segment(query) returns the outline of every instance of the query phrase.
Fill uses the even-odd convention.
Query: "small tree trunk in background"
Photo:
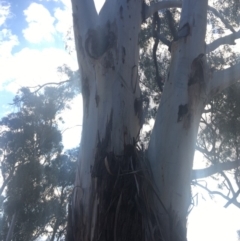
[[[12,217],[10,226],[8,232],[7,236],[6,241],[11,241],[12,240],[13,230],[14,232],[14,227],[16,222],[17,216],[17,211],[15,211]]]

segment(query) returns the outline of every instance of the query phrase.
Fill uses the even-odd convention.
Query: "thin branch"
[[[198,145],[196,145],[195,149],[203,154],[206,154],[207,156],[211,156],[209,155],[213,156],[211,152],[206,149],[208,148],[203,148]]]
[[[28,87],[31,88],[39,88],[32,93],[35,93],[39,91],[39,90],[48,85],[60,85],[71,81],[69,80],[64,80],[66,81],[56,82],[49,82],[42,85],[32,86],[34,87]]]
[[[235,200],[233,200],[230,198],[226,196],[222,193],[217,191],[212,191],[206,187],[199,183],[194,181],[194,182],[191,183],[194,185],[196,185],[202,188],[208,192],[209,194],[214,195],[219,195],[229,202],[230,201],[232,201],[232,205],[233,203],[236,207],[240,208],[240,203],[239,203]],[[225,204],[224,208],[226,206]]]
[[[81,125],[74,125],[76,126],[69,127],[63,130],[61,133],[62,134],[66,131],[73,128],[83,126]]]
[[[235,192],[231,183],[229,179],[226,174],[222,171],[221,174],[225,179],[227,181],[229,189],[230,189],[233,194],[235,193]],[[226,186],[226,185],[225,184],[225,186]]]
[[[212,78],[208,84],[207,89],[207,93],[209,97],[213,97],[212,96],[217,94],[225,89],[231,85],[236,83],[236,82],[240,80],[240,63],[238,63],[233,66],[226,69],[217,71],[212,73]]]
[[[235,160],[237,161],[230,161],[222,163],[219,163],[203,169],[196,169],[192,170],[192,180],[196,179],[205,178],[220,172],[233,169],[239,166],[240,164],[240,160]]]
[[[217,39],[211,43],[206,46],[206,53],[209,53],[213,51],[219,47],[220,46],[225,44],[232,45],[236,45],[235,40],[239,38],[240,38],[240,30],[238,31],[233,33]]]

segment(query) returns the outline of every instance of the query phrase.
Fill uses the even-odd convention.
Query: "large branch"
[[[220,172],[233,169],[239,166],[240,164],[240,160],[235,160],[237,161],[230,161],[222,163],[219,163],[203,169],[198,169],[192,170],[192,180],[196,179],[205,178],[217,173],[221,173]]]
[[[231,85],[236,83],[236,82],[240,80],[240,63],[238,63],[233,66],[226,69],[217,71],[212,73],[212,78],[208,84],[207,91],[208,96],[212,97],[214,95],[222,91]]]
[[[93,0],[72,0],[72,7],[74,22],[76,26],[73,27],[78,27],[78,31],[82,30],[80,31],[83,33],[85,33],[88,29],[93,28],[94,28],[97,23],[98,15],[96,10],[95,5]]]
[[[220,46],[226,44],[230,45],[234,45],[236,44],[235,41],[236,39],[240,38],[240,30],[237,32],[235,32],[231,34],[225,36],[218,39],[217,39],[211,43],[206,46],[206,53],[209,53],[213,51],[219,47]]]

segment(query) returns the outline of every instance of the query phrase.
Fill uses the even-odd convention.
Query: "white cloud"
[[[5,59],[10,57],[13,47],[19,44],[18,39],[16,35],[12,35],[12,34],[11,30],[7,29],[2,29],[0,32],[0,67],[1,65],[1,61],[5,61]]]
[[[65,35],[69,30],[72,26],[72,13],[71,6],[64,2],[70,2],[68,1],[63,1],[64,6],[63,10],[62,8],[56,8],[54,11],[54,15],[57,21],[56,25],[55,26],[57,31]]]
[[[64,77],[59,75],[57,72],[57,67],[67,64],[72,70],[77,70],[77,65],[76,61],[63,50],[58,49],[54,48],[49,48],[42,50],[36,50],[25,48],[19,52],[15,54],[10,58],[9,57],[6,61],[2,61],[1,66],[0,79],[5,80],[5,81],[0,88],[5,89],[14,93],[21,87],[26,86],[34,86],[42,84],[49,82],[57,82],[62,81]]]
[[[31,3],[29,7],[25,10],[24,11],[24,15],[26,16],[26,20],[28,23],[28,27],[22,31],[25,38],[27,40],[32,43],[39,43],[45,41],[50,42],[54,40],[53,34],[54,35],[55,34],[54,21],[55,21],[54,17],[52,17],[49,11],[41,4],[35,3]]]
[[[70,104],[71,108],[70,110],[65,110],[61,115],[66,123],[61,125],[59,122],[59,125],[60,129],[64,132],[62,133],[64,148],[66,149],[70,149],[76,147],[80,142],[82,127],[81,125],[83,116],[82,99],[81,95],[78,95],[77,97],[72,100]]]
[[[10,5],[7,3],[3,1],[0,1],[0,26],[4,24],[6,20],[10,15]]]

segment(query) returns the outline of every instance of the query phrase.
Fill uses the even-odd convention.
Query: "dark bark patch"
[[[126,63],[125,62],[126,51],[124,46],[122,46],[122,63]]]
[[[112,51],[108,51],[106,55],[105,55],[103,59],[104,59],[103,62],[104,69],[108,69],[109,68],[114,70],[115,69],[114,58]]]
[[[146,3],[144,2],[146,1],[142,1],[142,7],[141,12],[142,18],[142,22],[143,24],[146,20],[146,11],[148,7]]]
[[[131,70],[131,86],[134,94],[136,91],[136,89],[138,81],[138,70],[136,65],[134,65]]]
[[[178,112],[178,117],[177,122],[178,122],[182,121],[183,117],[188,113],[188,104],[182,105],[183,104],[179,105]]]
[[[177,37],[178,39],[186,37],[190,34],[190,27],[189,23],[185,23],[178,31]]]
[[[88,78],[85,78],[82,82],[82,89],[83,103],[84,113],[85,111],[86,115],[88,115],[89,101],[90,91],[89,86],[89,82]]]
[[[135,98],[134,103],[134,110],[135,114],[139,119],[140,121],[140,123],[143,115],[143,102],[141,98]]]
[[[188,86],[195,85],[193,84],[199,83],[203,83],[204,81],[204,62],[203,57],[204,59],[204,54],[199,54],[192,62],[191,66],[191,70],[188,82]]]
[[[92,58],[97,59],[101,57],[106,51],[113,47],[116,40],[116,36],[115,35],[108,27],[109,26],[99,26],[95,29],[89,29],[85,43],[85,48],[88,55]]]
[[[119,10],[120,14],[120,19],[124,20],[123,19],[123,7],[121,5]]]
[[[96,93],[95,97],[96,107],[98,107],[100,99],[99,95]]]

